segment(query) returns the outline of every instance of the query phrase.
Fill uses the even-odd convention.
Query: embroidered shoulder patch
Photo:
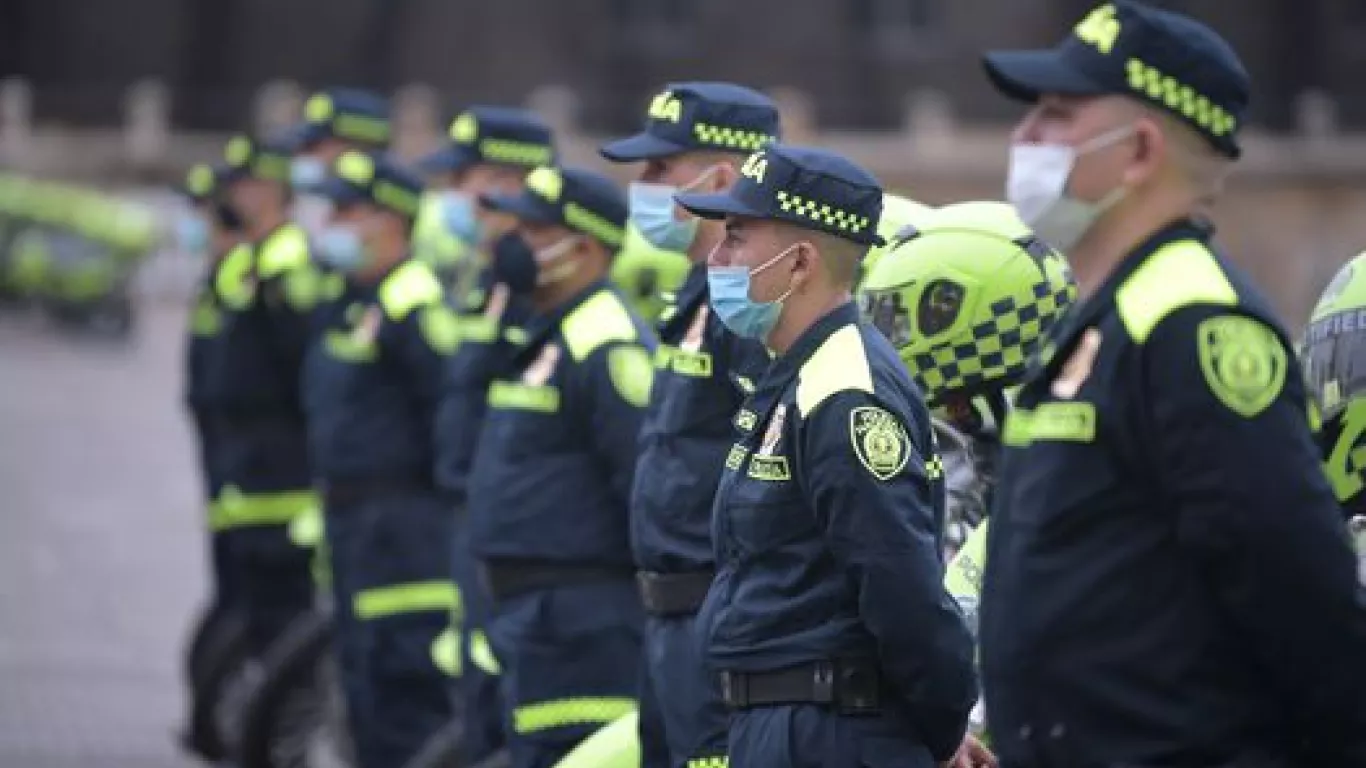
[[[890,479],[906,467],[910,456],[910,440],[904,428],[898,420],[884,409],[874,406],[861,406],[850,410],[850,440],[855,454],[866,469],[876,478],[883,481]]]
[[[1202,372],[1212,393],[1232,411],[1247,418],[1254,417],[1266,409],[1282,391],[1287,373],[1286,349],[1274,332],[1261,322],[1240,315],[1226,315],[1206,319],[1197,326],[1197,346]]]

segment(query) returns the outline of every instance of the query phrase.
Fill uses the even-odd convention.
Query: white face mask
[[[1074,246],[1104,212],[1121,200],[1126,192],[1125,187],[1119,186],[1097,202],[1080,201],[1068,195],[1066,189],[1077,160],[1084,155],[1113,145],[1133,134],[1135,127],[1130,125],[1106,132],[1076,147],[1063,144],[1014,144],[1011,148],[1006,192],[1007,200],[1037,236],[1060,251],[1066,252]]]

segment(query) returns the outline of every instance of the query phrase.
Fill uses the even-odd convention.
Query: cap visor
[[[315,189],[316,194],[330,201],[337,207],[343,207],[363,202],[367,199],[365,194],[346,182],[336,177],[329,177]]]
[[[635,162],[673,155],[686,151],[687,147],[660,138],[648,133],[642,133],[606,144],[599,148],[600,154],[610,161],[620,163]]]
[[[767,213],[748,205],[726,193],[700,194],[687,193],[675,195],[674,199],[677,204],[697,216],[708,219],[719,219],[729,216],[740,216],[758,218],[768,218]]]
[[[1098,95],[1109,91],[1066,61],[1056,49],[1039,50],[1001,51],[986,54],[982,60],[989,78],[998,90],[1008,97],[1019,101],[1034,102],[1043,94],[1051,93],[1066,95]]]
[[[480,195],[479,201],[482,205],[493,210],[508,213],[526,222],[550,224],[559,222],[559,218],[554,208],[542,202],[528,194],[508,195],[487,195]]]
[[[416,170],[425,174],[445,172],[457,172],[478,161],[478,157],[470,150],[456,146],[446,146],[419,159],[415,165]]]

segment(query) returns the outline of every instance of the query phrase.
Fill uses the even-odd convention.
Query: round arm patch
[[[654,370],[653,364],[649,353],[638,345],[620,345],[609,350],[607,358],[608,372],[613,385],[617,392],[627,404],[639,408],[645,407],[648,403]]]
[[[866,469],[878,480],[885,481],[899,473],[908,463],[911,452],[909,438],[903,426],[891,413],[877,406],[861,406],[850,410],[850,441],[855,454]]]
[[[1245,418],[1252,418],[1266,409],[1279,395],[1285,385],[1288,363],[1285,348],[1278,336],[1263,323],[1244,316],[1226,315],[1206,319],[1197,326],[1197,346],[1202,372],[1211,392],[1229,409]]]

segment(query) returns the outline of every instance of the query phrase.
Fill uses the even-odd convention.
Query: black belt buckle
[[[720,682],[722,699],[730,708],[739,709],[747,707],[749,702],[748,677],[745,673],[722,671],[720,675]]]
[[[863,715],[877,713],[881,710],[880,693],[880,680],[875,667],[861,663],[835,664],[835,708],[840,714],[855,715]]]

